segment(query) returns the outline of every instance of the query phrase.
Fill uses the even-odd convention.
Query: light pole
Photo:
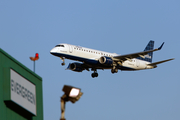
[[[60,120],[66,120],[65,117],[65,106],[66,102],[71,101],[73,103],[74,103],[79,100],[83,93],[82,94],[81,89],[66,85],[65,84],[62,90],[64,93],[64,94],[61,98],[61,116]]]

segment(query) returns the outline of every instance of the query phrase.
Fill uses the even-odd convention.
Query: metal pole
[[[34,62],[34,73],[35,71],[35,60]]]
[[[64,118],[65,114],[65,106],[66,102],[62,97],[61,100],[61,116],[60,120],[67,120]]]

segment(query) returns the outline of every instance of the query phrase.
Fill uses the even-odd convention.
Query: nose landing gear
[[[64,61],[65,58],[64,57],[60,57],[60,59],[64,62],[60,64],[63,66],[65,65],[65,59]]]

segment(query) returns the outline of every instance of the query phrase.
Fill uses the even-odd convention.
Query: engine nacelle
[[[99,62],[102,64],[107,65],[112,65],[113,63],[113,62],[112,58],[104,56],[103,56],[99,58]]]
[[[83,64],[80,63],[70,63],[67,69],[69,69],[76,72],[82,72],[84,70],[81,65]]]

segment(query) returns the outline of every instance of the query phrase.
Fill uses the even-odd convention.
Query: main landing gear
[[[65,59],[64,61],[65,58],[64,57],[60,57],[60,59],[64,62],[60,64],[63,66],[65,65]]]
[[[111,71],[113,74],[118,72],[118,69],[114,66],[111,70]]]
[[[91,74],[92,78],[97,77],[98,77],[98,74],[96,69],[95,68],[94,73]]]

